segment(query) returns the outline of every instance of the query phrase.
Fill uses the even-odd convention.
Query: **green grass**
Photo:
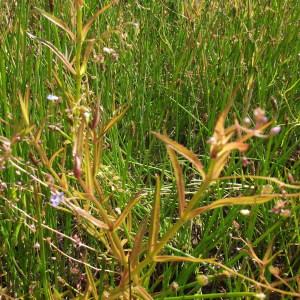
[[[97,20],[92,31],[97,40],[92,60],[88,63],[88,89],[93,92],[86,97],[87,106],[99,100],[104,111],[103,118],[108,119],[116,108],[129,103],[130,107],[124,118],[111,130],[105,140],[104,164],[109,166],[106,177],[120,176],[116,185],[128,192],[114,192],[114,206],[123,208],[131,195],[142,189],[150,192],[133,211],[133,231],[136,232],[142,220],[150,216],[155,182],[154,174],[161,174],[162,184],[161,234],[167,230],[177,217],[176,188],[172,169],[163,145],[150,132],[166,130],[170,137],[194,151],[206,167],[209,159],[209,148],[206,142],[212,134],[217,116],[222,111],[233,88],[239,87],[232,113],[240,119],[252,115],[253,109],[259,106],[283,128],[280,134],[267,140],[253,139],[247,157],[254,163],[243,169],[239,153],[231,159],[223,175],[239,175],[253,172],[257,175],[272,176],[286,181],[290,172],[299,183],[300,165],[300,122],[299,29],[300,5],[297,0],[278,1],[205,1],[198,16],[190,10],[189,17],[179,1],[161,1],[125,1],[110,9]],[[0,294],[23,298],[48,299],[50,287],[55,287],[66,299],[74,297],[78,288],[83,292],[87,281],[85,268],[49,246],[49,240],[67,255],[89,263],[97,268],[104,267],[113,270],[112,262],[104,263],[101,256],[104,249],[97,240],[83,230],[78,218],[49,206],[50,192],[9,165],[0,174],[3,190],[0,195]],[[30,88],[29,110],[31,123],[41,126],[46,118],[50,125],[60,126],[66,134],[70,134],[65,101],[57,105],[46,100],[49,93],[63,95],[52,76],[53,69],[64,79],[63,85],[74,90],[74,85],[50,50],[27,37],[26,31],[50,41],[64,53],[74,55],[75,49],[62,31],[33,11],[34,6],[49,10],[46,1],[0,1],[0,26],[7,29],[0,33],[0,135],[9,138],[23,126],[18,94],[25,95],[26,85]],[[281,251],[271,264],[279,267],[286,276],[299,278],[300,261],[299,198],[290,203],[291,216],[287,218],[272,213],[273,202],[252,208],[249,217],[239,214],[240,207],[220,208],[202,215],[183,228],[163,252],[170,255],[191,255],[195,257],[217,257],[227,266],[236,268],[245,276],[257,278],[259,269],[247,254],[238,250],[244,246],[243,242],[232,237],[240,237],[250,242],[261,259],[273,240],[273,253]],[[159,265],[156,275],[149,284],[149,292],[162,292],[166,299],[193,299],[192,295],[209,294],[216,298],[226,297],[223,292],[228,292],[228,298],[251,299],[258,290],[240,278],[221,276],[213,267],[187,263],[169,263]],[[261,190],[262,181],[257,183],[236,181],[233,189],[228,182],[219,185],[208,198],[203,199],[203,204],[229,195],[252,194],[254,189]],[[47,127],[42,138],[49,156],[59,149],[66,137]],[[77,249],[73,242],[50,231],[43,224],[72,237],[76,235],[86,244],[97,250],[93,252]],[[200,179],[186,162],[182,160],[186,182],[191,182],[186,191],[195,191]],[[71,1],[55,1],[54,14],[70,23],[69,9]],[[29,161],[31,149],[23,142],[12,149],[14,154],[25,164]],[[96,272],[95,277],[100,294],[104,280],[116,284],[110,273]],[[99,6],[99,1],[87,0],[83,15],[91,16]],[[211,276],[209,286],[201,287],[195,277],[202,273]],[[102,52],[103,46],[115,49],[119,57],[117,61]],[[299,284],[295,279],[288,282],[292,288],[299,293]],[[178,282],[179,288],[175,293],[169,288],[173,281]],[[28,228],[34,223],[25,213],[36,219],[35,230]],[[42,167],[35,175],[44,178]],[[66,157],[68,167],[72,168],[72,160]],[[111,182],[106,182],[106,191],[111,190]],[[99,55],[104,55],[104,63],[99,62]],[[239,228],[234,227],[233,222],[238,222]]]

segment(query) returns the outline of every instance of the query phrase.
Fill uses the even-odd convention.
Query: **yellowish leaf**
[[[102,8],[97,11],[87,22],[84,26],[82,32],[82,41],[84,41],[92,25],[98,17],[108,9],[114,4],[116,3],[116,1],[112,1],[112,2],[106,5]]]
[[[114,230],[118,228],[124,221],[127,216],[130,212],[133,207],[139,202],[142,196],[140,191],[133,199],[131,199],[121,214],[115,222],[113,228],[114,226]]]
[[[28,127],[30,123],[29,120],[29,110],[28,112],[29,104],[29,95],[30,91],[28,86],[26,89],[26,91],[24,97],[22,96],[20,92],[19,93],[19,98],[21,109],[22,115],[26,124],[27,128]]]
[[[153,250],[157,242],[159,233],[160,225],[160,192],[161,186],[160,182],[160,178],[157,174],[156,179],[156,185],[154,201],[152,211],[151,217],[151,221],[149,235],[148,250],[150,254]]]
[[[61,152],[65,150],[65,147],[63,147],[61,148],[54,153],[49,160],[50,167],[52,167],[53,163],[55,159]]]
[[[32,34],[27,32],[27,34],[31,39],[36,40],[50,49],[61,61],[70,72],[74,75],[76,75],[76,72],[72,65],[69,61],[64,55],[64,54],[59,51],[53,44],[48,41],[45,40],[37,37]]]
[[[218,178],[222,171],[223,170],[228,158],[229,153],[226,153],[219,157],[218,158],[213,166],[213,169],[211,171],[211,178],[214,179]]]
[[[146,291],[146,289],[141,286],[135,286],[133,289],[133,293],[134,295],[140,297],[137,299],[149,300],[153,300],[152,296]]]
[[[179,256],[171,256],[166,255],[162,256],[156,256],[152,259],[156,262],[183,262],[202,263],[211,263],[215,262],[215,259],[212,258],[208,259],[197,258],[189,256],[185,257]]]
[[[87,280],[89,285],[89,289],[90,289],[94,299],[99,299],[99,298],[96,285],[93,274],[92,275],[90,268],[86,265],[88,264],[85,264],[85,268],[87,276]]]
[[[184,157],[192,163],[197,170],[201,175],[203,179],[204,179],[206,175],[204,171],[203,170],[203,166],[202,164],[195,154],[182,145],[172,140],[168,137],[159,133],[155,132],[152,132],[156,137],[162,141],[168,146]]]
[[[213,181],[217,181],[233,179],[239,179],[246,180],[244,179],[261,180],[265,180],[271,182],[273,182],[279,186],[293,189],[300,189],[300,185],[296,185],[288,184],[273,177],[262,176],[250,175],[234,175],[232,176],[227,176],[221,177],[214,179],[210,180],[213,182]]]
[[[122,118],[129,108],[130,107],[126,105],[119,109],[118,111],[114,117],[107,123],[101,133],[101,137],[102,136],[106,133]]]
[[[239,142],[234,142],[224,145],[224,147],[222,149],[218,154],[218,156],[222,156],[223,154],[228,153],[234,150],[238,150],[242,152],[244,152],[250,147],[248,146],[250,145]]]
[[[248,196],[234,197],[230,197],[217,200],[206,206],[201,207],[193,210],[189,215],[189,219],[191,219],[202,213],[206,212],[206,211],[226,206],[243,205],[256,205],[265,203],[270,201],[276,198],[281,198],[283,194],[262,194],[258,195]],[[296,198],[300,196],[300,193],[295,193],[293,194],[285,194],[284,197],[287,198]]]
[[[184,211],[186,203],[185,202],[185,193],[184,180],[181,167],[180,166],[176,155],[173,149],[168,146],[167,145],[167,150],[174,170],[176,181],[177,189],[178,193],[179,207],[179,216],[181,217]]]
[[[82,59],[82,64],[80,70],[81,75],[83,75],[86,71],[88,60],[91,53],[93,49],[95,42],[94,38],[93,40],[89,40]]]
[[[74,42],[75,40],[75,36],[73,32],[71,31],[65,22],[53,15],[39,8],[35,8],[36,11],[40,14],[46,18],[54,24],[64,30],[70,37]]]
[[[109,226],[105,223],[99,220],[94,217],[88,212],[86,210],[82,209],[81,208],[74,205],[70,205],[69,203],[69,205],[75,213],[97,227],[104,230],[109,230]]]
[[[143,223],[139,226],[139,230],[135,237],[134,243],[131,254],[130,255],[130,263],[133,270],[139,262],[139,256],[142,250],[142,246],[143,238],[145,234],[147,226],[147,219],[142,222]]]

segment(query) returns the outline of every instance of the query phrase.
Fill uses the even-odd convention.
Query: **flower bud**
[[[250,210],[246,209],[242,209],[240,210],[240,214],[241,214],[245,216],[249,216],[251,212]]]
[[[197,281],[200,285],[201,286],[206,286],[209,282],[208,277],[202,274],[200,275],[199,275],[196,277]]]
[[[271,128],[270,132],[270,136],[273,136],[279,134],[281,130],[281,127],[279,126],[274,126],[276,127]]]
[[[177,282],[173,281],[170,285],[171,290],[175,292],[179,289],[179,284]]]

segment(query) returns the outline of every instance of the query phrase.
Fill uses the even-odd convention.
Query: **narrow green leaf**
[[[75,36],[73,32],[70,29],[65,22],[53,15],[39,8],[35,8],[36,11],[40,14],[46,18],[54,24],[65,31],[70,37],[74,42],[75,40]]]
[[[159,233],[160,225],[160,191],[161,187],[160,178],[157,174],[156,179],[156,187],[154,200],[153,209],[152,207],[151,221],[149,235],[148,250],[150,254],[153,250],[157,242]]]
[[[184,180],[181,168],[176,155],[173,149],[168,146],[167,147],[167,151],[169,155],[174,171],[176,180],[177,189],[178,193],[179,207],[179,216],[181,217],[184,211],[185,207],[185,193]]]
[[[28,32],[27,33],[27,34],[31,39],[36,40],[50,49],[61,61],[70,72],[74,75],[76,75],[76,72],[72,65],[64,55],[63,53],[62,53],[51,43],[50,42],[43,39],[39,38]]]
[[[203,166],[202,164],[195,154],[182,145],[172,140],[168,137],[159,133],[155,132],[152,132],[156,137],[162,141],[171,148],[184,157],[192,163],[197,170],[201,175],[203,179],[204,179],[206,175],[204,171],[203,170]]]

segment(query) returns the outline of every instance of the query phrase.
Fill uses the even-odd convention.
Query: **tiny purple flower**
[[[57,207],[64,199],[64,193],[62,192],[57,192],[53,194],[52,194],[50,198],[51,205],[54,207]]]

